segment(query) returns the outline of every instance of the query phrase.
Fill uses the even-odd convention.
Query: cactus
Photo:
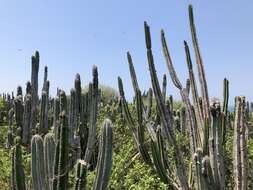
[[[67,103],[66,96],[64,91],[61,91],[60,94],[60,112],[61,110],[60,117],[60,134],[57,136],[61,138],[59,139],[58,139],[56,147],[56,152],[55,159],[59,159],[54,161],[55,162],[53,163],[58,165],[54,167],[57,167],[57,175],[54,176],[54,178],[57,178],[57,190],[62,190],[66,189],[67,185],[68,173],[69,168],[68,167],[68,126],[67,128],[68,123],[66,113],[67,107]]]
[[[11,189],[14,190],[26,190],[25,177],[24,173],[22,157],[21,140],[20,136],[17,136],[15,140],[15,145],[12,149],[11,151],[12,169],[11,185]]]
[[[55,137],[55,141],[57,141],[58,137],[59,121],[60,105],[59,97],[55,97],[54,102],[54,109],[53,107],[54,111],[53,120],[54,133]]]
[[[30,143],[31,133],[30,127],[31,115],[31,103],[32,99],[31,94],[31,86],[30,82],[27,82],[26,94],[24,98],[24,108],[23,119],[22,136],[22,142],[24,145],[28,145]]]
[[[145,163],[147,163],[149,166],[151,163],[150,157],[148,153],[147,148],[144,143],[144,133],[142,113],[141,101],[140,92],[138,89],[136,90],[137,94],[137,100],[136,102],[138,111],[138,126],[136,129],[134,121],[130,113],[124,94],[123,83],[120,77],[118,77],[118,83],[121,101],[123,111],[126,122],[131,131],[133,135],[135,144],[141,155]],[[153,134],[155,133],[154,131]]]
[[[53,175],[54,177],[53,168],[54,164],[55,148],[54,134],[50,133],[47,133],[44,138],[44,144],[43,142],[44,152],[44,159],[45,173],[45,177],[48,185],[48,189],[51,190],[53,189]]]
[[[87,146],[85,152],[84,159],[86,163],[89,163],[91,158],[95,142],[96,126],[97,119],[98,103],[98,76],[97,67],[95,66],[94,65],[92,75],[93,73],[93,80],[91,88],[91,93],[90,114],[90,119],[89,124],[90,124],[89,128]]]
[[[93,190],[106,190],[107,188],[107,186],[110,176],[112,164],[112,125],[110,120],[106,119],[103,126],[102,133],[100,138],[99,151],[97,167],[96,172],[96,177],[93,186]]]
[[[48,99],[48,93],[46,91],[42,91],[41,101],[40,110],[40,124],[39,133],[42,134],[46,134],[48,131],[48,102],[49,104]]]
[[[187,182],[185,170],[183,163],[183,161],[182,154],[176,141],[174,131],[173,133],[171,125],[173,123],[168,115],[168,111],[165,106],[162,96],[160,86],[158,82],[158,81],[155,68],[154,63],[151,46],[151,38],[150,31],[149,27],[145,21],[144,25],[146,42],[147,54],[147,56],[149,67],[152,85],[156,100],[158,109],[158,113],[161,119],[162,125],[165,132],[166,138],[171,145],[172,145],[176,162],[176,175],[178,179],[180,186],[184,189],[189,189]],[[178,80],[174,80],[174,82],[180,89],[180,84]],[[173,68],[172,70],[171,69],[173,75]]]
[[[48,79],[47,81],[48,75],[48,68],[46,65],[44,68],[44,75],[43,86],[42,91],[47,91],[48,89]]]
[[[14,103],[15,107],[15,117],[17,128],[20,127],[22,130],[23,122],[23,111],[24,113],[23,101],[22,94],[19,94],[15,99]]]
[[[40,190],[49,189],[46,176],[44,160],[43,140],[42,137],[36,134],[36,135],[33,136],[31,141],[31,145],[32,161],[31,159],[32,178],[33,188],[36,190]]]
[[[30,129],[34,129],[36,126],[37,111],[38,99],[38,80],[39,62],[40,58],[39,57],[39,53],[40,52],[36,51],[34,56],[32,56],[31,61],[32,66],[31,81],[31,89],[32,103],[31,118]]]
[[[76,107],[76,91],[73,89],[71,89],[70,94],[69,112],[69,121],[68,119],[69,125],[68,123],[69,130],[68,128],[69,132],[68,134],[69,144],[73,147],[74,145],[74,135],[75,131],[77,128],[77,117],[79,112],[78,112],[75,110],[79,108]]]
[[[76,180],[74,189],[77,190],[86,190],[86,178],[87,168],[87,164],[83,161],[80,160],[77,164],[76,175]]]
[[[12,107],[8,112],[8,127],[7,142],[6,147],[9,148],[13,145],[13,121],[14,111]]]
[[[238,190],[244,190],[248,189],[247,183],[248,183],[247,179],[248,173],[247,152],[246,145],[245,130],[246,126],[245,113],[245,97],[236,97],[235,100],[236,107],[235,108],[234,132],[234,164],[233,162],[234,167],[234,171],[235,189]]]
[[[193,14],[193,10],[192,5],[189,5],[188,10],[189,8],[189,19],[191,32],[192,38],[192,42],[194,47],[196,60],[196,63],[198,67],[199,78],[200,82],[201,90],[202,94],[203,104],[204,118],[209,119],[210,117],[209,103],[209,99],[207,87],[207,84],[205,76],[204,68],[202,58],[200,52],[199,44],[198,41],[196,31]]]

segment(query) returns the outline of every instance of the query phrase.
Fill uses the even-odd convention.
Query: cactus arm
[[[129,65],[129,68],[131,76],[132,84],[136,95],[137,91],[138,89],[139,91],[139,87],[135,71],[132,60],[130,52],[127,52],[127,56]]]
[[[189,17],[192,40],[195,52],[197,67],[198,65],[199,78],[201,86],[202,97],[203,99],[204,117],[209,119],[210,117],[209,103],[209,99],[207,85],[203,63],[198,42],[194,20],[193,11],[192,5],[189,5]]]
[[[189,47],[186,41],[184,41],[185,52],[186,56],[186,60],[188,68],[190,84],[191,88],[193,102],[196,118],[197,123],[198,127],[198,130],[201,130],[204,123],[204,121],[202,113],[200,106],[199,98],[198,93],[197,87],[196,84],[193,70]]]
[[[164,36],[164,32],[162,29],[161,34],[161,39],[163,50],[163,51],[167,65],[169,69],[170,75],[175,86],[180,90],[182,89],[182,85],[178,78],[176,73],[172,64],[172,62],[168,49],[166,41]]]
[[[196,128],[192,110],[187,91],[185,90],[187,89],[183,89],[181,84],[178,78],[171,59],[169,55],[168,47],[167,46],[164,32],[162,29],[161,34],[161,38],[164,54],[168,67],[170,74],[172,80],[175,86],[180,90],[180,94],[184,103],[186,107],[186,114],[188,118],[189,122],[190,131],[191,145],[191,153],[193,154],[195,151],[197,146],[201,146],[201,131],[196,130]]]

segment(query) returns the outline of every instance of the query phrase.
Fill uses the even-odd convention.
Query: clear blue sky
[[[35,50],[39,50],[41,56],[40,73],[40,90],[43,77],[43,68],[46,64],[49,68],[49,77],[51,84],[51,94],[55,95],[56,87],[64,88],[68,93],[73,84],[75,73],[79,72],[84,86],[91,78],[91,71],[93,63],[98,66],[100,83],[117,88],[117,76],[120,75],[123,79],[126,93],[129,98],[134,93],[131,85],[126,56],[127,51],[131,52],[141,88],[146,90],[150,85],[150,81],[147,63],[144,37],[143,20],[147,20],[151,28],[154,57],[155,63],[161,79],[163,74],[168,72],[162,52],[160,40],[160,29],[164,28],[171,54],[173,60],[180,79],[185,82],[187,74],[183,44],[183,39],[191,43],[187,7],[189,3],[193,4],[197,29],[209,87],[209,95],[222,97],[222,88],[223,78],[227,77],[230,81],[231,87],[231,103],[235,95],[246,95],[249,100],[253,101],[253,52],[252,48],[253,40],[253,1],[220,1],[154,0],[96,0],[90,1],[78,0],[40,0],[27,0],[23,1],[17,0],[9,0],[0,2],[0,62],[1,66],[0,77],[0,91],[12,91],[19,85],[23,86],[30,77],[30,58]],[[169,80],[168,93],[178,97],[178,92]]]

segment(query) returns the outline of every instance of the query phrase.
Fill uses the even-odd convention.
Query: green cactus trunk
[[[32,175],[32,179],[33,187],[34,190],[42,190],[49,189],[46,176],[44,160],[44,159],[43,140],[41,136],[37,135],[35,135],[32,137],[31,144],[31,151],[32,155],[31,166],[32,172],[31,170]]]

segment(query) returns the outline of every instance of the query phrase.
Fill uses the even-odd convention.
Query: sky
[[[209,93],[210,97],[222,97],[223,86],[223,77],[229,78],[230,84],[230,103],[234,102],[234,97],[238,95],[245,95],[249,101],[253,101],[253,66],[252,62],[253,58],[252,46],[253,42],[253,26],[252,22],[253,14],[253,1],[245,0],[241,1],[215,0],[211,1],[187,0],[115,0],[34,0],[2,0],[0,6],[0,92],[6,92],[15,91],[18,85],[25,87],[26,81],[30,80],[31,66],[31,57],[37,49],[40,53],[39,90],[42,88],[43,74],[43,67],[47,65],[49,69],[48,75],[50,82],[50,94],[55,96],[57,87],[62,88],[68,93],[74,85],[74,78],[76,73],[81,74],[82,86],[86,86],[92,78],[92,65],[97,65],[99,74],[99,80],[101,84],[109,85],[117,89],[117,77],[122,76],[126,95],[130,100],[133,93],[127,61],[126,52],[131,52],[141,90],[148,89],[151,85],[146,54],[143,22],[147,21],[150,26],[151,31],[154,59],[158,75],[161,80],[163,74],[169,74],[162,51],[160,39],[160,30],[164,29],[171,56],[180,80],[185,83],[188,75],[183,45],[183,40],[187,41],[190,45],[192,57],[194,57],[188,19],[188,4],[193,4],[196,26],[207,79]],[[169,78],[167,90],[168,94],[172,94],[178,99],[180,94]],[[196,65],[194,65],[196,78],[197,74]]]

